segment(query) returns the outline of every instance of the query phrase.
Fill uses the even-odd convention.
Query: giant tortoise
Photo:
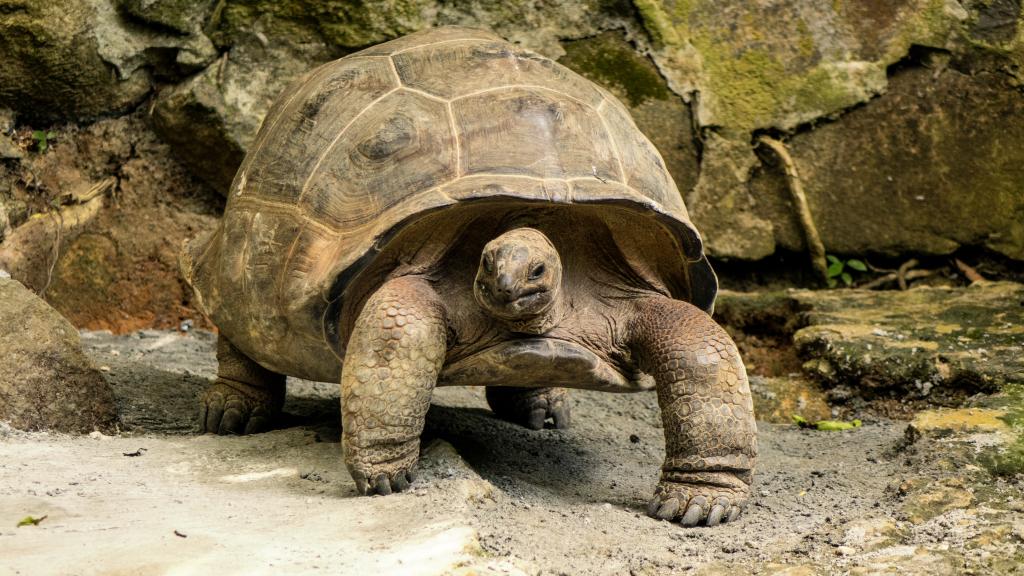
[[[223,218],[213,233],[188,244],[181,265],[200,308],[218,328],[218,379],[201,398],[200,425],[207,433],[252,433],[268,429],[282,410],[286,375],[340,383],[344,459],[361,493],[386,494],[408,488],[434,386],[487,385],[487,402],[498,416],[533,428],[568,425],[567,387],[629,393],[655,387],[663,419],[667,455],[648,513],[689,526],[734,521],[747,501],[756,451],[756,432],[745,368],[730,337],[710,318],[718,283],[662,158],[613,95],[561,65],[484,31],[448,26],[419,32],[357,52],[312,70],[289,87],[270,110],[233,181]]]

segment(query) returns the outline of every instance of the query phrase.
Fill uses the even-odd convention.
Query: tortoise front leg
[[[711,526],[736,519],[747,502],[757,448],[752,401],[745,369],[734,344],[726,332],[703,311],[687,303],[663,297],[651,297],[640,302],[631,327],[633,347],[642,370],[655,378],[664,427],[666,455],[660,481],[648,508],[650,516],[679,522],[685,526],[704,524]]]
[[[366,303],[356,322],[348,342],[341,378],[342,439],[346,464],[361,494],[388,494],[408,488],[419,454],[419,442],[434,386],[445,358],[446,346],[446,325],[442,306],[431,286],[422,279],[406,277],[387,281]]]

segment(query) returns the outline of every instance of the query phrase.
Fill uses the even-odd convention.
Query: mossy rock
[[[733,328],[755,334],[790,335],[803,362],[806,373],[827,388],[846,387],[855,395],[893,394],[940,403],[977,392],[1000,392],[1024,385],[1024,285],[1011,282],[977,282],[968,287],[920,287],[905,291],[875,291],[855,289],[797,290],[746,293],[723,291],[716,304],[716,320]]]
[[[816,384],[802,377],[770,377],[750,376],[750,386],[757,420],[781,424],[792,424],[794,415],[800,416],[811,422],[832,418],[831,409],[824,394]]]
[[[691,86],[701,92],[700,123],[742,132],[771,127],[787,129],[863,102],[885,90],[887,66],[901,59],[911,45],[945,47],[966,14],[949,9],[942,0],[903,0],[882,3],[820,2],[810,0],[769,3],[698,0],[638,0],[636,4],[644,25],[656,45],[654,55],[662,68],[674,68],[678,87]]]
[[[1024,285],[1008,282],[978,282],[967,288],[920,287],[905,291],[834,290],[830,291],[793,291],[790,296],[810,309],[804,315],[807,326],[795,332],[794,341],[808,371],[827,386],[842,386],[878,391],[897,391],[909,397],[940,399],[946,393],[993,392],[1013,384],[1024,383]]]
[[[92,117],[127,110],[142,100],[151,89],[147,71],[137,70],[125,77],[120,77],[115,67],[100,56],[99,43],[95,34],[101,9],[99,0],[62,0],[58,1],[0,0],[0,92],[0,106],[17,110],[22,121],[43,122]]]
[[[119,8],[125,13],[134,18],[146,23],[162,26],[181,34],[189,34],[202,28],[206,18],[214,8],[214,0],[118,0]]]

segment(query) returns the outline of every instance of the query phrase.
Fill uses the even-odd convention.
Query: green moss
[[[718,3],[689,0],[635,0],[635,4],[655,45],[669,60],[695,48],[702,66],[700,81],[712,124],[729,129],[745,131],[772,126],[785,128],[816,117],[830,114],[866,100],[883,90],[885,85],[885,67],[905,56],[910,46],[915,44],[944,47],[957,19],[946,7],[943,0],[929,0],[919,9],[901,13],[894,23],[895,35],[885,37],[878,61],[859,53],[823,60],[811,23],[802,19],[791,5],[759,5],[738,3],[725,12]],[[838,39],[828,46],[834,51],[845,46]],[[836,3],[836,14],[847,12],[846,7]],[[855,47],[844,47],[849,51],[857,52]]]
[[[655,44],[661,46],[683,46],[684,40],[677,32],[673,20],[665,9],[661,0],[634,0],[634,4],[639,12],[646,30]]]
[[[617,92],[624,94],[630,105],[635,107],[648,100],[667,100],[674,97],[667,85],[652,62],[639,54],[619,33],[608,32],[598,36],[581,40],[568,42],[563,44],[566,54],[559,62],[604,86],[618,88]]]
[[[991,474],[1011,477],[1024,472],[1024,384],[1007,385],[996,401],[1007,412],[1001,418],[1010,428],[1015,437],[1013,441],[1003,447],[988,447],[979,457],[980,462]]]
[[[800,55],[807,59],[813,58],[817,51],[813,37],[805,22],[802,19],[798,24],[799,41],[798,44]]]
[[[782,92],[782,84],[786,82],[786,70],[773,54],[754,49],[745,49],[733,55],[722,53],[729,47],[719,47],[711,38],[701,37],[694,40],[703,57],[710,91],[718,104],[715,123],[732,127],[752,128],[770,121],[774,111],[779,107],[778,95]]]

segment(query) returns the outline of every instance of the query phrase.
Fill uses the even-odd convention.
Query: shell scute
[[[491,173],[562,179],[590,177],[617,181],[621,180],[616,156],[609,137],[595,111],[579,101],[550,92],[531,88],[509,87],[454,101],[452,107],[461,145],[461,166],[465,174]]]
[[[323,152],[322,157],[308,174],[300,204],[301,210],[311,218],[339,230],[369,223],[384,211],[418,193],[455,178],[455,147],[446,105],[412,92],[397,91],[368,108],[348,126],[344,138]]]
[[[243,164],[234,182],[231,197],[249,195],[280,202],[295,203],[302,192],[302,174],[308,174],[325,151],[345,133],[346,124],[380,99],[399,87],[390,64],[386,58],[340,60],[324,68],[295,90],[296,95],[286,94],[292,100],[273,121],[265,136],[258,137],[253,149],[248,155],[252,160]]]
[[[448,100],[463,98],[500,86],[516,86],[546,89],[559,93],[565,98],[573,98],[596,108],[604,97],[594,84],[560,65],[533,52],[501,40],[482,41],[475,39],[468,39],[464,42],[445,44],[428,44],[392,56],[402,84]]]

